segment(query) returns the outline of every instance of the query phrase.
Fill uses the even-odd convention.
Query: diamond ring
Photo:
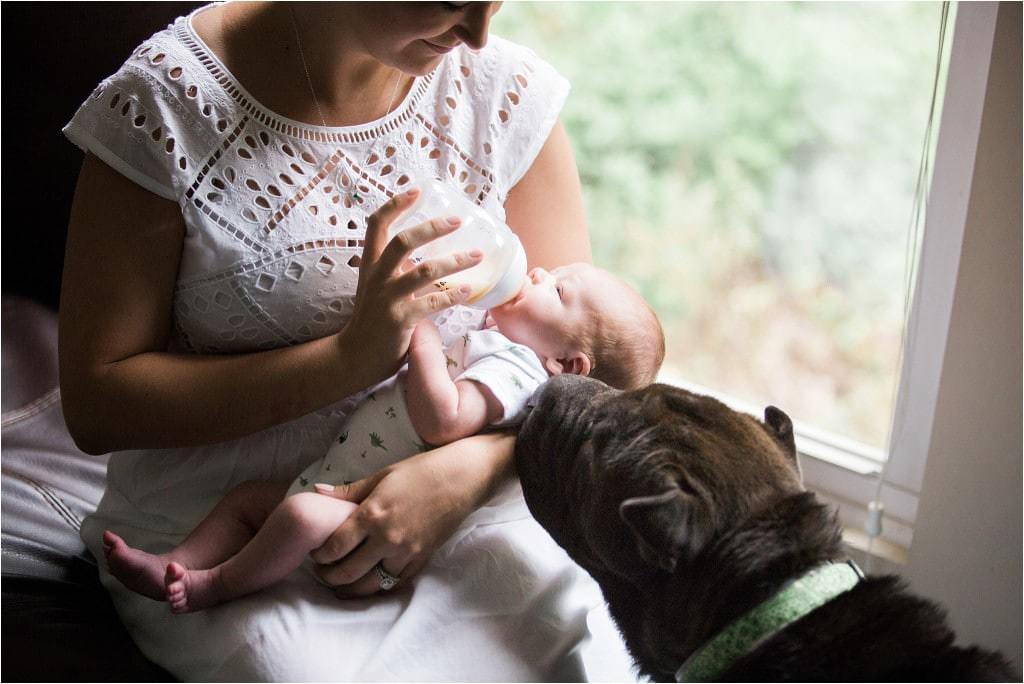
[[[395,587],[402,580],[399,576],[391,574],[383,568],[382,562],[378,562],[374,567],[379,583],[380,589],[384,591],[388,591]]]

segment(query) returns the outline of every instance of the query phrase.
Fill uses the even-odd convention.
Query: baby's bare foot
[[[166,559],[161,556],[149,553],[130,547],[122,538],[108,530],[104,532],[103,538],[104,552],[106,556],[110,573],[128,588],[140,594],[159,601],[165,600],[163,576]]]
[[[166,599],[173,613],[182,613],[200,611],[220,603],[216,586],[215,570],[189,570],[177,562],[172,562],[167,565],[164,579]]]

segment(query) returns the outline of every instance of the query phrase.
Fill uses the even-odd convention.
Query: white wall
[[[962,642],[973,642],[1002,650],[1020,670],[1022,645],[1022,394],[1022,269],[1021,4],[1005,2],[999,5],[954,300],[913,541],[905,573],[915,591],[944,603]],[[970,12],[973,3],[961,3],[958,12]],[[941,137],[936,163],[941,164]]]

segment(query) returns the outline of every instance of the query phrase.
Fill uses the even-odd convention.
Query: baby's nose
[[[547,278],[548,274],[542,267],[536,267],[530,271],[528,275],[531,282],[536,285],[542,282]]]

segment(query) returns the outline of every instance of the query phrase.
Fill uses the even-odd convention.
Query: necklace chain
[[[323,127],[328,127],[318,98],[310,74],[307,62],[305,57],[298,24],[293,7],[288,2],[290,16],[294,31],[297,45],[305,76],[313,101],[315,105]],[[401,80],[401,72],[399,70],[387,109],[384,117],[386,117],[391,113]]]
[[[316,90],[313,86],[313,81],[309,74],[309,66],[306,62],[306,55],[302,47],[302,37],[299,32],[299,23],[295,16],[295,8],[289,3],[288,10],[292,20],[292,27],[295,31],[295,43],[299,48],[299,57],[302,61],[302,70],[306,77],[306,82],[309,86],[309,94],[313,96],[313,102],[316,106],[316,112],[325,128],[328,127],[327,120],[324,116],[324,111],[319,104],[319,99],[316,95]],[[398,86],[401,82],[401,73],[400,70],[394,80],[394,87],[391,91],[391,99],[387,104],[387,110],[384,114],[385,119],[391,113],[391,109],[394,104],[394,99],[398,92]],[[353,181],[350,193],[353,201],[360,202],[358,183]],[[373,148],[361,165],[367,166],[373,156]]]

